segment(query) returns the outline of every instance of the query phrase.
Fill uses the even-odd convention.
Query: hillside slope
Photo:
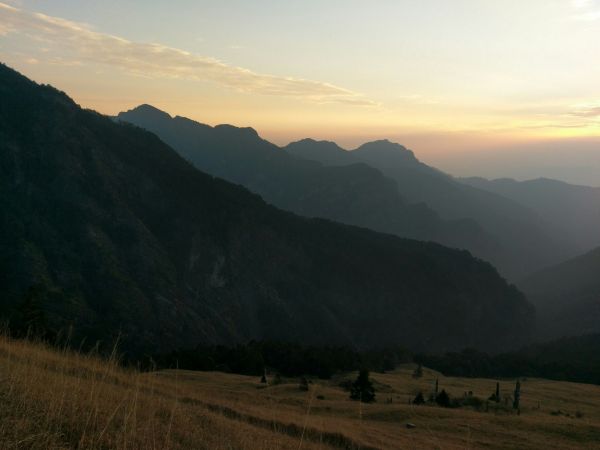
[[[536,305],[538,312],[538,331],[541,337],[549,338],[600,332],[600,247],[590,252],[557,265],[545,269],[531,276],[519,283],[519,287],[527,294],[529,300]]]
[[[209,342],[233,343],[255,338],[294,340],[310,343],[344,343],[356,346],[377,346],[393,343],[421,349],[444,349],[471,346],[495,348],[521,344],[532,328],[533,311],[520,292],[500,278],[493,267],[463,252],[433,244],[408,240],[321,220],[309,220],[278,210],[245,189],[201,173],[152,134],[134,126],[114,123],[110,118],[79,108],[69,97],[51,87],[37,85],[5,66],[0,66],[0,209],[0,285],[2,292],[0,312],[15,324],[35,318],[52,328],[73,326],[75,334],[92,342],[119,334],[126,348],[136,352],[165,350]]]
[[[355,379],[356,373],[343,374],[331,380],[311,380],[308,391],[299,390],[297,378],[280,377],[279,383],[261,384],[256,376],[243,376],[218,372],[198,372],[175,370],[143,373],[118,367],[115,362],[70,352],[61,352],[28,342],[7,340],[0,337],[0,393],[3,403],[0,412],[0,447],[12,448],[45,449],[53,448],[120,449],[145,449],[152,448],[225,450],[234,448],[263,450],[278,449],[355,449],[442,448],[446,450],[482,449],[497,450],[596,449],[600,434],[600,386],[528,378],[522,380],[521,410],[519,416],[503,403],[484,402],[496,387],[496,379],[448,377],[424,367],[422,378],[413,378],[414,365],[404,365],[389,373],[370,373],[376,389],[376,403],[362,404],[351,400],[340,384]],[[421,391],[428,398],[436,382],[453,398],[464,399],[464,392],[473,392],[470,405],[454,408],[443,408],[434,404],[416,405],[408,403]],[[500,396],[511,398],[515,379],[501,379]]]
[[[521,182],[511,179],[501,179],[489,180],[481,178],[462,178],[461,182],[496,193],[520,203],[534,211],[544,222],[550,236],[556,240],[560,239],[569,245],[569,250],[573,256],[579,255],[593,248],[600,246],[600,188],[574,185],[556,180],[541,178]]]

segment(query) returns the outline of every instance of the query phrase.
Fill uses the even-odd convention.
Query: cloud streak
[[[357,106],[377,106],[377,104],[358,93],[329,83],[298,78],[278,76],[258,73],[244,68],[227,64],[217,59],[198,55],[179,49],[153,43],[140,43],[92,30],[89,26],[63,19],[21,9],[0,2],[0,36],[12,33],[19,33],[46,44],[58,46],[62,52],[69,52],[78,60],[114,66],[131,73],[151,77],[161,77],[213,82],[231,89],[247,93],[296,98],[315,103],[333,103]]]
[[[592,6],[593,2],[593,0],[572,0],[572,4],[574,7],[579,9],[584,8],[591,6]]]
[[[595,21],[600,20],[600,9],[598,9],[598,5],[596,0],[572,0],[572,4],[574,8],[581,12],[573,16],[574,20],[585,21]]]
[[[600,105],[593,105],[595,106],[590,106],[579,109],[570,113],[571,116],[584,118],[588,118],[593,119],[600,118]]]

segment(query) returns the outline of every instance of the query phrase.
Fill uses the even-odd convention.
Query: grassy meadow
[[[385,449],[389,448],[412,449],[567,449],[600,447],[600,386],[534,379],[521,380],[521,415],[516,415],[504,401],[476,407],[447,408],[410,405],[409,401],[420,390],[427,397],[439,377],[439,389],[444,389],[453,397],[460,397],[469,391],[484,400],[495,391],[496,380],[445,377],[425,368],[421,378],[413,379],[414,366],[406,365],[391,373],[371,375],[377,391],[377,401],[371,405],[352,401],[340,384],[357,374],[349,374],[328,380],[311,380],[308,391],[301,390],[297,379],[281,379],[278,385],[270,375],[268,385],[260,384],[260,378],[214,372],[197,372],[174,370],[144,373],[120,367],[115,360],[53,349],[44,345],[1,337],[0,342],[0,448],[5,449],[286,449]],[[510,396],[514,387],[514,380],[501,380],[501,397]]]

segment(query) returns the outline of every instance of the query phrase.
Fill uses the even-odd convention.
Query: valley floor
[[[357,449],[479,449],[549,449],[600,448],[600,386],[532,379],[522,380],[521,415],[515,414],[501,402],[499,408],[492,402],[478,410],[471,408],[446,409],[435,406],[417,406],[408,404],[419,390],[428,395],[438,377],[440,387],[456,398],[467,392],[484,399],[494,392],[496,380],[449,378],[425,369],[422,379],[412,378],[414,367],[406,366],[387,374],[372,374],[377,391],[377,403],[367,405],[351,401],[339,383],[355,374],[326,381],[313,380],[308,391],[300,391],[297,379],[284,379],[277,385],[261,385],[259,378],[211,372],[167,371],[144,373],[121,368],[114,362],[87,355],[49,349],[42,345],[0,338],[0,449],[114,448],[167,449],[323,449],[334,448]],[[501,379],[501,396],[513,394],[514,381]]]

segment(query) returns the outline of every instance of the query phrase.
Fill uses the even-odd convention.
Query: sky
[[[306,137],[333,140],[350,149],[368,140],[387,138],[411,147],[420,159],[456,175],[509,176],[521,179],[547,176],[600,187],[600,0],[290,0],[220,1],[186,0],[157,1],[127,0],[0,0],[0,60],[36,81],[51,84],[71,95],[80,105],[111,115],[144,103],[209,124],[228,123],[256,128],[262,136],[280,145]]]

